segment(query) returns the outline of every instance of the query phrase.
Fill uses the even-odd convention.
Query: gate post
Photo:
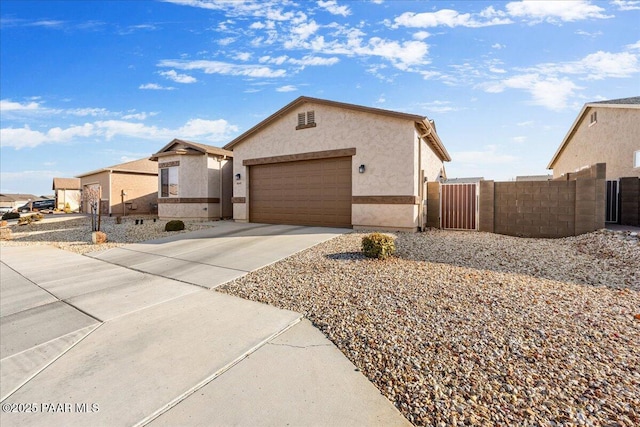
[[[440,182],[427,182],[427,213],[426,226],[434,228],[440,228]]]

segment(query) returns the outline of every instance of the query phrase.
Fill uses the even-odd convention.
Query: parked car
[[[46,199],[44,200],[39,200],[28,203],[18,208],[17,211],[22,213],[27,212],[33,211],[54,210],[55,208],[55,199]]]
[[[4,214],[5,213],[10,212],[14,209],[11,207],[0,207],[0,214]]]

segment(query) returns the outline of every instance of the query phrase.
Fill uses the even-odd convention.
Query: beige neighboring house
[[[553,170],[553,177],[557,178],[568,173],[572,173],[596,163],[606,163],[606,177],[608,181],[624,177],[640,177],[640,96],[621,99],[589,103],[585,104],[551,160],[547,168]]]
[[[53,183],[52,188],[54,191],[54,197],[56,201],[56,208],[63,211],[68,203],[70,208],[74,212],[79,210],[81,202],[81,178],[53,178]]]
[[[597,163],[606,163],[606,180],[605,221],[627,225],[640,226],[640,96],[606,101],[594,102],[585,104],[549,164],[547,169],[552,169],[554,180],[569,175]]]
[[[226,218],[231,218],[233,214],[232,200],[233,170],[232,152],[213,146],[178,139],[174,139],[151,157],[155,164],[158,176],[156,187],[159,219],[197,219],[204,220]]]
[[[4,194],[0,194],[0,209],[3,211],[11,211],[20,207],[30,202],[37,200],[41,200],[43,198],[30,194],[2,193]]]
[[[233,218],[237,221],[247,222],[403,230],[418,230],[425,225],[426,182],[446,178],[444,162],[451,160],[436,131],[434,123],[423,116],[307,97],[298,98],[227,144],[224,148],[233,151],[234,176],[233,195]]]
[[[86,197],[90,190],[94,190],[100,193],[100,210],[103,215],[115,215],[152,214],[156,213],[157,203],[157,180],[158,174],[156,162],[144,158],[88,172],[77,176],[80,180],[84,198],[82,208],[84,212],[91,212]]]

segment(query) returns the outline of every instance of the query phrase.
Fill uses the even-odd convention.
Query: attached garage
[[[385,229],[414,231],[424,226],[426,215],[426,183],[445,177],[443,162],[450,159],[435,130],[435,124],[426,117],[301,96],[227,144],[224,149],[233,151],[234,180],[233,191],[233,218],[237,221],[318,226],[349,227],[356,229]]]
[[[249,172],[249,191],[250,197],[249,212],[249,221],[261,223],[306,225],[313,226],[351,227],[351,157],[336,158],[277,163],[251,166]]]

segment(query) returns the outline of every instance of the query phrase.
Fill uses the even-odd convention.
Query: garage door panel
[[[250,221],[269,223],[351,227],[351,157],[344,158],[325,159],[251,166],[250,174]]]

